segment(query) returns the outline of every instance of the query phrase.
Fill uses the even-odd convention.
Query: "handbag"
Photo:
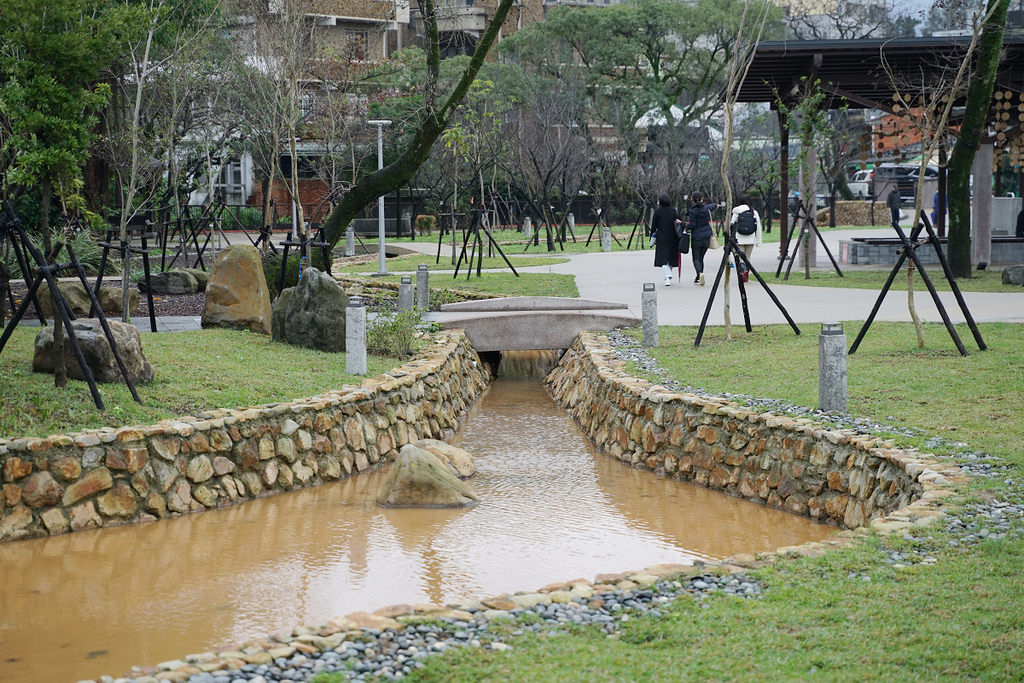
[[[710,239],[709,250],[716,250],[720,248],[720,245],[717,237],[713,232]]]
[[[689,253],[690,245],[690,233],[687,231],[682,231],[679,236],[678,247],[680,253],[685,254]]]

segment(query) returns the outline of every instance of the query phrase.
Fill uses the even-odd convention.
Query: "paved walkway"
[[[660,325],[695,325],[700,323],[723,250],[708,251],[705,261],[706,287],[693,285],[694,271],[689,256],[684,257],[682,278],[668,287],[663,286],[660,268],[653,267],[654,250],[623,252],[552,255],[570,258],[568,262],[520,269],[524,272],[547,272],[573,274],[582,298],[626,303],[631,311],[640,316],[642,284],[655,281],[658,293],[658,317]],[[878,296],[878,290],[784,285],[771,285],[773,291],[797,323],[817,323],[835,320],[865,320]],[[970,312],[978,322],[1008,321],[1024,323],[1024,294],[964,292]],[[785,323],[785,318],[761,287],[752,278],[747,289],[752,324]],[[888,321],[910,321],[906,291],[889,291],[876,319]],[[759,272],[773,275],[778,264],[778,244],[765,244],[754,249],[751,261]],[[888,229],[829,230],[823,233],[834,255],[838,254],[838,242],[854,236],[888,234]],[[922,283],[915,293],[915,304],[921,319],[928,321],[942,321],[939,312]],[[963,322],[963,317],[951,292],[940,292],[940,296],[953,322]],[[742,324],[743,319],[735,273],[731,293],[732,322]],[[709,319],[711,325],[723,324],[723,294],[718,292]],[[403,242],[401,246],[435,254],[437,246]],[[832,268],[828,258],[819,245],[817,264],[819,268]],[[804,277],[795,265],[791,279]]]
[[[658,317],[660,325],[698,325],[704,312],[714,275],[722,258],[722,250],[709,251],[705,259],[706,287],[693,285],[694,270],[689,257],[684,257],[682,278],[668,287],[663,286],[660,269],[653,266],[653,249],[626,252],[572,254],[555,253],[552,257],[569,258],[568,262],[518,269],[524,272],[546,272],[572,274],[582,298],[625,303],[633,313],[640,316],[642,284],[655,281],[658,293]],[[811,324],[834,320],[863,320],[868,316],[878,294],[878,290],[781,285],[772,285],[773,291],[798,324]],[[980,322],[1024,322],[1024,294],[1018,293],[987,293],[965,292],[964,296],[975,319]],[[747,289],[752,324],[785,324],[785,318],[760,286],[752,278]],[[909,321],[906,292],[890,291],[876,319],[887,321]],[[754,249],[752,262],[759,272],[773,275],[778,264],[778,244],[765,244]],[[431,256],[425,261],[433,272],[445,266],[445,254],[450,258],[450,245],[443,245],[441,266],[434,266],[437,243],[416,243],[398,239],[393,244]],[[199,316],[157,317],[158,332],[200,329]],[[855,236],[887,234],[889,229],[829,230],[823,233],[833,254],[838,254],[838,241]],[[915,294],[915,303],[922,320],[939,322],[942,318],[923,285]],[[953,322],[962,322],[963,318],[951,292],[939,292]],[[743,324],[736,278],[732,277],[732,319],[734,324]],[[720,291],[715,299],[709,319],[711,326],[723,323],[723,297]],[[134,316],[132,322],[144,332],[150,331],[149,318]],[[817,265],[820,269],[832,267],[819,245]],[[791,278],[803,277],[795,265]],[[531,250],[530,256],[545,255]]]

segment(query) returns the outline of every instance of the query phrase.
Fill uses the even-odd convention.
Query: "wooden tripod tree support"
[[[93,303],[90,312],[90,316],[94,316],[99,309],[98,304],[94,302],[98,299],[110,249],[116,245],[119,250],[122,266],[122,278],[129,277],[127,254],[141,254],[143,259],[145,285],[149,310],[150,328],[153,333],[157,332],[150,268],[148,238],[156,238],[155,234],[145,232],[146,225],[140,230],[141,242],[141,247],[134,247],[131,243],[131,234],[138,229],[129,226],[128,239],[123,241],[113,239],[118,230],[108,227],[104,241],[100,243],[103,248],[99,269],[94,287]]]
[[[909,237],[895,221],[893,225],[904,246],[899,252],[899,257],[888,277],[869,315],[847,354],[854,354],[870,327],[886,295],[907,258],[911,259],[925,284],[948,332],[961,356],[968,356],[966,348],[955,329],[944,306],[933,284],[916,252],[917,248],[926,244],[932,245],[955,298],[980,350],[988,349],[971,314],[949,266],[941,246],[939,238],[935,232],[926,213],[923,209]],[[927,238],[919,239],[922,230],[927,231]]]
[[[800,230],[796,239],[793,243],[793,249],[789,256],[780,261],[776,274],[778,279],[785,261],[789,261],[784,279],[788,280],[800,247],[805,237],[809,239],[807,225],[812,230],[826,252],[837,274],[843,278],[842,271],[817,227],[814,217],[809,215],[801,198],[798,202],[793,219],[793,228],[795,228],[798,221],[800,221]]]
[[[490,245],[497,251],[516,277],[520,276],[487,227],[481,222],[481,214],[480,210],[474,210],[471,226],[464,236],[463,242],[452,279],[456,279],[465,256],[470,235],[474,236],[471,254],[468,260],[467,281],[470,277],[473,267],[473,260],[477,258],[477,274],[478,278],[482,273],[483,241],[479,234],[481,229],[486,234]],[[477,256],[477,245],[480,247],[479,258]]]
[[[796,335],[800,334],[799,328],[780,301],[737,244],[734,237],[729,229],[725,229],[722,233],[725,242],[724,253],[712,287],[694,344],[695,348],[700,345],[718,288],[731,255],[737,264],[742,262],[763,288],[784,316]],[[745,284],[741,276],[738,281],[745,326],[747,333],[752,331],[749,313]]]
[[[331,272],[330,245],[322,237],[322,228],[318,228],[316,234],[297,241],[293,240],[290,231],[286,236],[285,240],[278,244],[284,248],[282,257],[278,283],[278,293],[282,291],[284,287],[289,249],[294,246],[298,248],[300,256],[300,261],[311,253],[311,248],[316,247],[320,249],[325,263],[325,271],[329,276]]]
[[[0,214],[0,231],[11,231],[28,250],[37,264],[35,277],[29,287],[29,292],[0,337],[0,354],[14,331],[44,279],[50,292],[56,313],[60,316],[73,353],[86,380],[96,407],[103,412],[105,408],[96,381],[86,361],[72,325],[74,315],[60,291],[56,279],[61,271],[71,269],[76,273],[90,296],[91,302],[122,375],[135,401],[141,404],[141,399],[122,359],[115,340],[95,294],[87,284],[84,270],[70,245],[59,241],[46,256],[30,243],[19,219]],[[67,249],[70,262],[62,264],[55,262],[62,249]],[[55,345],[61,340],[54,338]]]

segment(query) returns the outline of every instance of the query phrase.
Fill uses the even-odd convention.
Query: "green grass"
[[[776,278],[774,272],[761,274],[769,284],[784,284],[806,286],[855,288],[881,290],[892,268],[884,270],[863,270],[843,269],[843,278],[836,274],[834,270],[813,270],[809,279],[805,278],[802,270],[795,266],[787,281],[782,277]],[[956,279],[958,286],[962,291],[975,292],[1024,292],[1024,288],[1018,285],[1002,284],[1001,269],[973,271],[972,277]],[[929,277],[938,291],[951,291],[940,266],[926,266]],[[891,290],[906,291],[907,287],[906,269],[902,268],[894,281]],[[915,273],[914,287],[916,291],[927,293],[927,289],[919,273]]]
[[[333,354],[272,341],[266,336],[242,331],[210,330],[142,335],[143,353],[155,368],[155,381],[137,387],[143,405],[136,404],[125,384],[98,384],[107,412],[97,411],[85,382],[71,379],[65,389],[54,389],[52,374],[32,373],[33,342],[37,329],[18,327],[0,356],[0,437],[43,436],[106,426],[141,425],[214,408],[250,406],[311,396],[349,384],[358,384],[363,378],[345,373],[344,353]],[[367,357],[368,376],[378,375],[401,363],[398,359],[372,356]],[[253,374],[253,367],[258,367],[258,381]]]
[[[593,629],[573,629],[554,635],[534,635],[511,638],[512,650],[502,653],[466,648],[426,660],[426,668],[408,678],[412,681],[564,681],[797,680],[857,681],[922,680],[1020,680],[1019,662],[1024,655],[1024,540],[1013,531],[1006,538],[956,546],[942,524],[902,537],[873,537],[820,557],[782,560],[753,574],[768,588],[762,600],[710,597],[703,609],[688,597],[679,598],[662,618],[636,618],[622,625],[619,637],[609,638]],[[921,427],[929,433],[969,444],[1011,463],[1007,475],[962,486],[956,498],[962,501],[981,496],[1022,501],[1021,486],[1004,480],[1024,476],[1024,328],[1010,324],[985,324],[980,328],[991,350],[960,358],[941,325],[926,325],[926,350],[916,350],[913,330],[908,324],[876,323],[849,364],[850,411],[885,423]],[[788,327],[771,326],[725,341],[721,328],[710,329],[700,348],[693,348],[695,328],[661,328],[655,356],[678,380],[695,386],[783,399],[810,407],[816,404],[817,362],[816,329],[796,337]],[[889,548],[937,558],[936,564],[895,567],[883,561]],[[851,340],[860,326],[852,322],[846,328]],[[906,444],[920,440],[901,436]]]
[[[451,273],[432,274],[430,278],[430,290],[447,289],[455,289],[479,291],[500,296],[541,296],[578,297],[579,293],[573,275],[550,273],[521,273],[518,278],[510,272],[484,272],[478,277],[473,272],[467,280],[465,271],[460,271],[458,278],[453,278]],[[400,282],[400,276],[383,276],[381,281]]]
[[[586,242],[593,225],[589,224],[584,225],[576,224],[576,242],[567,232],[566,241],[561,247],[556,240],[554,251],[547,251],[545,232],[541,230],[538,245],[527,244],[524,234],[517,230],[498,230],[491,233],[508,256],[524,254],[533,255],[568,253],[588,253],[601,251],[600,230],[595,230],[588,246]],[[612,251],[625,251],[633,225],[612,225],[612,233],[619,241],[612,240]],[[428,236],[417,235],[415,240],[400,239],[395,241],[396,245],[401,246],[402,242],[432,243],[436,245],[438,238],[436,232]],[[632,244],[632,249],[647,248],[646,239],[642,236],[642,226],[637,228]],[[451,237],[446,235],[443,244],[451,245]],[[461,250],[461,233],[458,244]]]
[[[415,272],[419,264],[426,263],[432,270],[439,269],[454,270],[449,258],[442,258],[441,263],[435,263],[435,257],[430,255],[410,255],[386,259],[386,266],[389,271],[400,272]],[[567,262],[568,259],[560,259],[544,256],[518,256],[505,252],[513,266],[517,268]],[[341,268],[340,272],[355,274],[370,273],[376,273],[379,266],[375,260],[374,262]],[[508,269],[508,264],[497,254],[493,257],[484,257],[482,265],[483,269]],[[465,272],[468,255],[460,266],[460,272]]]

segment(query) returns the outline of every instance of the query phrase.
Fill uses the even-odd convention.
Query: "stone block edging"
[[[672,391],[648,381],[629,376],[604,335],[583,332],[549,376],[546,384],[557,403],[567,410],[601,450],[626,463],[794,513],[855,529],[879,519],[876,527],[942,515],[932,504],[949,493],[947,486],[964,479],[959,469],[919,453],[896,449],[891,442],[845,430],[828,429],[810,420],[758,412],[727,400]]]
[[[420,438],[442,438],[451,433],[490,379],[462,331],[440,332],[417,357],[383,375],[319,395],[287,402],[237,409],[215,409],[192,416],[165,420],[153,425],[98,429],[38,438],[0,439],[0,542],[146,521],[233,504],[240,501],[344,478],[396,457],[398,448]]]

